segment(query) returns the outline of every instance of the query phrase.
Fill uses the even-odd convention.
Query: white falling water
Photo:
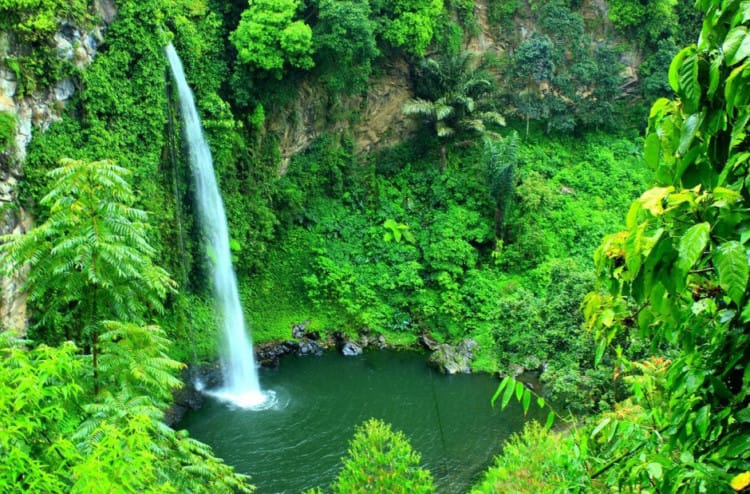
[[[224,351],[222,358],[222,369],[224,376],[224,387],[209,394],[244,408],[256,408],[263,405],[267,398],[260,388],[251,340],[247,332],[237,287],[237,283],[231,260],[228,229],[224,206],[216,181],[210,149],[204,136],[191,89],[187,83],[181,61],[171,42],[165,49],[178,91],[180,106],[196,190],[196,199],[203,230],[213,252],[213,285],[223,332]]]

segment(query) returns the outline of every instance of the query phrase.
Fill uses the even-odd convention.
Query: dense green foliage
[[[343,469],[333,486],[333,491],[340,494],[361,492],[424,493],[434,492],[432,477],[428,471],[419,467],[420,455],[412,449],[403,433],[392,431],[390,426],[372,418],[363,424],[355,433],[348,451],[348,457],[344,459]]]
[[[91,19],[89,12],[91,2],[84,0],[5,0],[0,3],[0,32],[6,33],[3,43],[3,58],[0,62],[15,75],[17,84],[16,92],[20,95],[28,95],[37,90],[48,88],[60,79],[76,71],[73,63],[58,56],[53,39],[55,34],[65,22],[71,22],[86,26]]]
[[[614,0],[610,2],[609,19],[613,22],[614,26],[630,35],[637,36],[637,40],[643,43],[655,43],[673,30],[677,29],[677,17],[674,8],[676,0],[635,1],[631,0]]]
[[[162,424],[163,410],[171,396],[168,389],[178,383],[170,371],[181,365],[165,356],[167,340],[158,328],[108,322],[108,332],[102,335],[101,382],[108,383],[95,394],[90,385],[90,359],[81,357],[73,344],[67,343],[59,347],[39,346],[30,350],[8,332],[0,335],[3,364],[0,368],[0,387],[13,393],[0,393],[0,422],[3,432],[0,436],[0,488],[6,493],[35,492],[63,493],[70,492],[251,492],[245,478],[236,474],[212,455],[208,447]]]
[[[321,0],[319,4],[319,14],[314,33],[317,65],[322,67],[324,81],[331,90],[353,94],[364,92],[373,69],[373,61],[380,54],[375,37],[377,23],[372,19],[369,4],[365,2],[330,0]]]
[[[575,444],[572,437],[549,431],[532,421],[526,427],[523,433],[512,436],[503,446],[503,454],[497,457],[495,464],[486,472],[484,478],[471,490],[471,494],[524,493],[550,494],[564,492],[597,492],[590,482],[584,465],[576,460]]]
[[[672,357],[662,374],[653,378],[662,396],[641,412],[647,421],[640,425],[614,421],[601,430],[617,430],[618,440],[608,441],[613,455],[638,444],[639,456],[625,455],[610,475],[632,485],[647,479],[663,488],[681,486],[673,491],[692,492],[700,488],[720,489],[727,484],[730,474],[749,469],[750,432],[748,412],[750,337],[746,334],[750,311],[747,304],[748,260],[746,251],[747,191],[749,80],[750,48],[748,7],[745,3],[701,1],[699,5],[706,15],[698,44],[683,49],[672,62],[669,81],[679,100],[658,100],[652,108],[644,151],[646,159],[656,170],[656,187],[647,191],[630,207],[625,231],[605,239],[595,259],[608,293],[588,296],[585,315],[603,344],[626,344],[631,337],[648,338],[655,353]],[[647,463],[648,469],[636,468],[636,464]],[[646,391],[636,389],[636,398]],[[682,453],[671,457],[666,451]]]
[[[641,92],[648,104],[658,97],[668,96],[672,93],[667,81],[665,69],[680,46],[693,42],[700,27],[700,13],[692,7],[693,2],[681,2],[673,0],[652,0],[646,1],[614,0],[609,3],[608,17],[616,29],[644,53],[644,61],[637,70],[642,78]]]
[[[107,161],[93,162],[66,160],[48,174],[53,182],[42,203],[50,208],[47,221],[23,235],[7,235],[2,238],[0,257],[4,277],[28,270],[27,290],[33,298],[43,298],[47,318],[56,318],[54,326],[68,333],[66,337],[86,344],[82,356],[70,340],[59,347],[40,346],[29,349],[10,332],[0,333],[0,353],[3,359],[0,369],[0,424],[4,425],[0,440],[0,488],[5,492],[43,491],[52,493],[105,491],[142,492],[251,492],[246,480],[213,456],[209,448],[166,426],[162,421],[173,390],[182,384],[173,374],[184,366],[167,355],[170,343],[158,326],[144,325],[150,311],[160,308],[172,282],[165,271],[152,263],[153,250],[144,236],[149,227],[146,213],[131,206],[135,196],[125,178],[126,170]]]
[[[86,162],[66,159],[47,175],[52,181],[49,193],[42,198],[41,205],[49,208],[49,219],[23,236],[3,236],[0,251],[7,274],[30,269],[25,287],[31,302],[37,302],[41,310],[37,315],[40,322],[55,333],[42,333],[48,343],[64,338],[91,346],[96,367],[98,322],[104,318],[141,321],[151,312],[162,310],[162,301],[174,285],[167,273],[152,262],[155,252],[148,242],[147,212],[133,207],[135,196],[127,181],[128,170],[107,161]]]
[[[297,0],[251,0],[249,8],[243,14],[237,29],[231,33],[230,38],[237,50],[239,62],[249,65],[253,68],[271,72],[277,79],[281,78],[285,64],[304,69],[313,67],[312,52],[312,32],[311,27],[299,20],[292,20],[299,5]]]
[[[8,31],[19,37],[20,42],[39,42],[48,41],[56,32],[61,20],[82,20],[86,16],[88,4],[85,0],[38,0],[34,1],[24,0],[3,0],[0,4],[0,30]]]
[[[598,342],[596,360],[614,364],[614,376],[628,394],[590,424],[573,433],[577,453],[565,465],[572,475],[567,474],[561,485],[579,479],[582,466],[601,487],[616,486],[625,492],[639,492],[647,484],[658,492],[743,491],[750,483],[750,409],[747,402],[750,389],[747,289],[750,270],[747,252],[747,164],[750,48],[748,4],[739,1],[715,2],[706,0],[697,2],[705,17],[698,42],[681,50],[672,62],[668,80],[678,99],[660,99],[652,106],[644,149],[645,160],[655,169],[656,186],[643,193],[629,208],[624,231],[605,237],[595,256],[601,289],[586,296],[584,315]],[[649,346],[644,359],[632,350],[645,342]],[[502,463],[487,478],[501,477]],[[511,454],[504,461],[520,464]]]
[[[92,64],[81,73],[55,55],[51,39],[62,19],[88,23],[84,2],[0,1],[1,28],[32,48],[2,61],[19,79],[19,96],[73,75],[78,91],[59,121],[34,137],[25,166],[23,206],[32,209],[41,227],[1,246],[7,269],[30,268],[31,337],[43,344],[19,343],[3,335],[2,389],[29,389],[0,408],[0,455],[8,458],[1,485],[48,486],[50,492],[122,485],[137,491],[225,491],[248,486],[200,445],[160,424],[179,364],[174,359],[214,359],[214,317],[202,268],[208,257],[192,218],[191,188],[162,50],[170,38],[178,48],[197,98],[225,200],[243,301],[258,340],[286,339],[291,324],[310,319],[310,330],[381,333],[394,343],[413,344],[420,333],[451,343],[470,336],[481,344],[476,369],[507,372],[542,368],[548,396],[574,412],[606,410],[599,423],[561,437],[534,427],[512,442],[478,491],[545,492],[620,487],[627,492],[652,483],[667,491],[726,487],[729,477],[747,469],[747,286],[745,190],[748,50],[746,3],[727,0],[721,10],[701,0],[709,15],[700,44],[680,52],[667,81],[667,66],[696,19],[681,2],[612,0],[608,20],[598,20],[581,2],[491,1],[487,11],[498,46],[476,58],[463,51],[479,30],[473,2],[432,0],[308,1],[122,1]],[[403,144],[366,151],[360,148],[358,125],[371,81],[399,63],[408,67],[415,96],[404,112],[427,117],[428,126]],[[358,431],[336,491],[356,491],[358,467],[401,451],[405,469],[389,480],[403,487],[406,478],[431,491],[404,439],[374,421]],[[288,110],[299,93],[322,100],[323,113],[305,132],[318,138],[282,165],[279,143],[304,116]],[[667,95],[674,90],[679,101],[659,100],[650,115],[645,157],[659,186],[640,197],[623,224],[622,211],[652,177],[643,165],[639,136],[595,131],[639,128],[638,95]],[[623,42],[606,37],[608,22],[639,47],[641,85],[623,78]],[[606,291],[589,296],[586,317],[594,332],[582,332],[581,299],[595,284],[590,258],[601,237],[624,226],[627,230],[606,239],[596,258]],[[0,146],[10,148],[15,122],[0,114]],[[156,259],[179,279],[178,292]],[[152,321],[162,323],[174,347]],[[599,359],[617,370],[592,365]]]
[[[0,146],[1,152],[6,152],[12,149],[14,143],[16,123],[16,118],[13,114],[5,112],[0,112]]]
[[[412,449],[407,439],[402,432],[394,432],[388,424],[376,419],[370,419],[357,428],[349,446],[347,457],[343,458],[343,468],[329,491],[338,494],[363,493],[371,492],[378,493],[410,494],[414,493],[423,494],[435,492],[432,476],[429,471],[420,467],[420,455]],[[308,494],[324,492],[321,489],[308,491]]]
[[[435,33],[438,18],[443,9],[443,0],[373,0],[374,12],[379,20],[380,28],[379,32],[384,40],[393,48],[400,48],[414,55],[423,56]]]

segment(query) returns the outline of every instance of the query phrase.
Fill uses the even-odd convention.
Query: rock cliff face
[[[325,132],[334,133],[347,130],[353,134],[356,153],[366,152],[400,142],[416,128],[415,120],[403,114],[402,107],[413,95],[409,75],[409,69],[405,60],[395,59],[386,65],[381,76],[371,80],[366,95],[343,97],[334,103],[329,100],[324,86],[306,82],[300,85],[297,95],[288,107],[276,109],[270,120],[267,131],[278,136],[282,161],[279,173],[284,175],[292,156],[304,150],[318,137]],[[348,116],[357,115],[356,122],[350,122]]]
[[[28,146],[34,133],[45,131],[52,122],[60,119],[61,111],[76,91],[76,83],[71,77],[59,81],[52,87],[30,94],[20,94],[16,73],[1,63],[7,57],[28,52],[28,47],[16,43],[8,33],[0,33],[0,113],[12,115],[15,121],[15,130],[11,145],[4,151],[0,152],[0,234],[24,233],[32,227],[33,221],[21,205],[17,194],[19,182],[23,175],[23,167]],[[115,12],[113,2],[106,0],[95,3],[101,24],[88,31],[84,31],[72,24],[63,21],[53,40],[59,57],[81,69],[89,64],[96,55],[97,46],[101,43],[107,24],[113,20]],[[24,333],[27,325],[25,297],[20,290],[24,274],[14,277],[0,277],[0,330],[14,329]]]
[[[293,102],[284,107],[271,109],[266,131],[279,137],[279,149],[282,159],[278,174],[285,174],[292,156],[303,151],[322,134],[346,132],[354,138],[354,149],[356,153],[365,153],[402,142],[415,132],[418,124],[414,118],[403,114],[404,104],[415,97],[408,65],[405,59],[395,58],[385,63],[379,76],[370,80],[366,95],[345,96],[332,100],[323,84],[306,81],[300,85]],[[498,26],[492,26],[488,18],[490,0],[475,0],[476,28],[461,48],[481,56],[489,51],[499,56],[507,52],[512,54],[513,47],[539,30],[534,16],[529,11],[514,18],[515,28],[510,31]],[[610,37],[616,41],[607,16],[608,6],[605,0],[583,0],[580,12],[590,25],[601,26],[593,33],[594,39],[598,42]],[[638,52],[624,51],[619,60],[624,66],[620,75],[624,78],[622,89],[624,93],[634,89],[638,82],[638,68],[642,61]]]

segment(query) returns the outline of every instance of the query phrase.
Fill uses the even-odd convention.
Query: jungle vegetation
[[[33,136],[17,205],[32,213],[37,226],[24,236],[4,236],[0,243],[3,277],[26,271],[31,325],[22,339],[10,327],[0,334],[0,491],[93,492],[106,486],[126,492],[251,492],[252,486],[200,443],[161,422],[184,362],[211,361],[216,355],[213,312],[204,271],[208,259],[197,225],[163,47],[171,39],[183,59],[210,141],[226,206],[243,302],[257,342],[287,339],[292,324],[309,319],[312,332],[381,333],[393,345],[413,345],[421,333],[447,343],[473,337],[481,347],[475,370],[511,375],[519,369],[544,369],[545,395],[557,424],[577,417],[560,431],[534,424],[509,442],[473,492],[740,492],[750,484],[749,334],[747,235],[750,5],[740,0],[609,0],[606,13],[583,1],[351,0],[122,0],[91,64],[83,69],[57,56],[53,36],[65,21],[85,28],[98,22],[93,1],[1,0],[0,30],[24,50],[7,50],[2,65],[16,75],[18,96],[33,94],[71,76],[78,90],[58,121]],[[321,489],[357,493],[363,464],[388,492],[433,492],[432,481],[403,434],[372,420],[357,430],[337,482]],[[357,127],[364,120],[372,83],[392,77],[394,66],[406,67],[410,96],[396,115],[414,127],[387,146],[362,147]],[[309,145],[285,156],[282,131],[304,120],[294,103],[304,97],[323,108]],[[506,379],[496,407],[516,396],[528,406],[531,392]],[[12,146],[13,116],[0,113],[4,150]],[[394,465],[395,479],[382,474],[381,464]],[[476,49],[478,39],[492,39],[487,49]]]

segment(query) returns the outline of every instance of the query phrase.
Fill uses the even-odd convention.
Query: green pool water
[[[356,426],[370,418],[379,418],[405,433],[412,445],[422,456],[422,465],[432,472],[439,493],[464,493],[500,451],[503,441],[512,433],[520,430],[526,420],[536,415],[534,409],[525,418],[518,406],[512,406],[502,412],[491,407],[490,399],[498,384],[497,379],[487,375],[445,376],[428,367],[425,355],[417,352],[372,351],[358,357],[344,357],[335,353],[328,353],[321,357],[286,357],[277,370],[262,369],[260,375],[262,388],[275,393],[276,404],[270,409],[259,411],[237,409],[210,398],[201,409],[188,414],[178,426],[190,431],[192,436],[212,446],[216,453],[240,472],[251,475],[258,494],[275,493],[298,493],[310,487],[327,486],[335,479]]]

